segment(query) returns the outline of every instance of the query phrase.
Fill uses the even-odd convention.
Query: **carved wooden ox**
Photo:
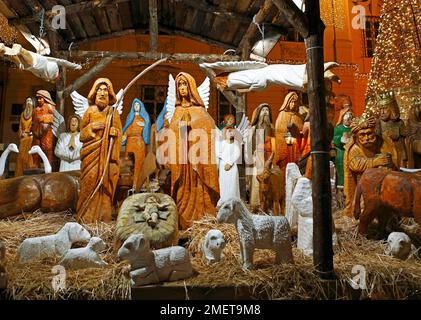
[[[257,175],[257,179],[259,182],[259,192],[260,202],[263,211],[267,213],[269,209],[272,209],[274,215],[281,215],[281,210],[284,206],[285,196],[285,178],[284,173],[280,170],[278,166],[272,166],[272,161],[275,153],[272,153],[269,159],[265,163],[263,173]]]
[[[0,181],[0,218],[4,218],[26,212],[31,212],[40,209],[44,212],[56,212],[68,210],[75,210],[78,198],[80,171],[70,171],[66,172],[59,172],[29,176],[23,176]]]
[[[421,225],[421,172],[413,173],[398,172],[380,168],[374,168],[366,171],[361,177],[356,188],[355,201],[354,217],[360,220],[359,225],[359,233],[366,235],[368,226],[373,219],[377,217],[379,222],[380,231],[384,232],[387,223],[391,215],[397,215],[403,217],[414,217],[417,223]],[[362,196],[364,203],[364,208],[362,211],[360,201]],[[421,233],[421,227],[419,232]]]

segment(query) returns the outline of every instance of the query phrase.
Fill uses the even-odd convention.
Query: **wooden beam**
[[[300,34],[303,38],[307,38],[309,34],[309,24],[307,16],[290,0],[271,0],[276,6],[285,16],[290,23]]]
[[[64,90],[66,86],[67,72],[66,68],[64,67],[60,67],[59,70],[59,77],[56,82],[56,107],[61,115],[65,116],[64,111],[65,113],[65,103]]]
[[[157,0],[149,0],[149,25],[150,45],[150,51],[153,52],[157,52],[158,46],[158,23],[157,4]]]
[[[52,27],[51,22],[49,19],[44,16],[44,23],[48,32],[54,33],[54,37],[50,38],[55,40],[53,41],[57,41],[57,47],[60,48],[65,48],[66,46],[66,42],[58,32]],[[26,4],[30,7],[33,14],[37,16],[38,20],[39,18],[39,14],[44,10],[45,10],[38,0],[26,0]],[[50,46],[55,45],[50,43]]]
[[[216,40],[210,39],[200,35],[189,32],[186,31],[173,28],[161,26],[159,26],[159,31],[162,32],[172,35],[177,35],[208,44],[218,46],[222,48],[227,49],[233,48],[234,47],[230,44],[224,43]]]
[[[254,17],[254,21],[251,22],[248,28],[238,46],[237,52],[247,59],[250,53],[251,43],[252,39],[256,37],[256,35],[259,31],[256,23],[260,25],[265,19],[267,15],[270,11],[274,9],[274,4],[273,6],[272,0],[265,0],[263,5],[258,12]]]
[[[103,8],[103,7],[116,5],[124,2],[128,2],[131,0],[104,0],[100,1],[86,1],[79,3],[73,4],[66,6],[64,6],[66,10],[66,15],[75,14],[82,12],[89,11],[96,8]],[[10,25],[20,25],[35,22],[39,20],[39,15],[32,15],[26,17],[10,19],[9,22]],[[45,18],[52,19],[56,14],[50,10],[45,12]]]
[[[105,57],[97,64],[87,72],[76,80],[73,84],[67,87],[63,90],[62,98],[63,100],[67,98],[70,94],[72,92],[79,89],[82,86],[86,83],[91,80],[101,71],[108,65],[112,62],[113,58],[114,57]]]
[[[225,91],[221,88],[219,84],[214,81],[216,74],[212,69],[205,69],[205,71],[211,82],[216,84],[216,88],[220,91],[233,106],[237,109],[239,104],[238,97],[231,91]]]
[[[204,4],[204,2],[195,0],[181,0],[180,3],[184,5],[204,12],[211,13],[221,18],[228,20],[227,22],[230,20],[236,20],[245,23],[250,23],[251,19],[244,15],[245,14],[240,14],[233,12],[228,12],[222,8],[219,7],[214,5],[208,4]]]
[[[325,26],[320,18],[320,13],[319,0],[306,1],[306,12],[308,24],[310,32],[305,39],[307,58],[308,90],[308,95],[310,110],[310,123],[312,171],[313,227],[313,263],[320,277],[326,279],[334,279],[333,262],[332,231],[331,193],[330,170],[329,162],[330,158],[330,146],[332,138],[329,135],[325,95],[323,38]]]
[[[135,34],[137,30],[131,29],[126,29],[128,30],[119,31],[106,34],[95,37],[88,38],[74,42],[73,48],[77,48],[79,45],[98,41],[107,40],[114,38],[122,37],[128,35]]]
[[[167,58],[168,60],[188,62],[195,63],[210,62],[223,61],[239,61],[241,57],[233,55],[207,54],[178,53],[171,54],[167,53],[149,52],[120,52],[98,51],[76,51],[71,51],[71,57],[74,59],[84,59],[89,58],[93,59],[96,58],[113,57],[114,59],[129,60],[158,60],[162,58]],[[69,55],[69,53],[65,51],[62,51],[62,54]]]

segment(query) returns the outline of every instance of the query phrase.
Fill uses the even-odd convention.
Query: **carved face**
[[[235,120],[234,117],[229,117],[228,116],[227,121],[226,125],[228,126],[230,126],[234,125]]]
[[[25,104],[25,108],[23,114],[25,119],[28,120],[32,115],[34,105],[33,104],[33,100],[31,98],[27,98]]]
[[[391,115],[391,110],[389,106],[390,105],[385,105],[385,106],[381,108],[380,113],[380,119],[383,121],[388,121],[390,119]]]
[[[212,249],[223,249],[225,246],[225,241],[223,233],[219,230],[214,229],[209,231],[206,235],[205,240],[205,244],[207,248]]]
[[[96,96],[95,104],[102,110],[103,109],[107,106],[109,105],[109,93],[108,88],[106,84],[101,84],[97,91]]]
[[[40,107],[45,103],[45,99],[43,97],[39,96],[37,96],[37,98],[38,106]]]
[[[186,81],[183,79],[182,78],[179,82],[178,87],[179,93],[181,97],[185,98],[187,97],[189,93],[188,89],[188,85]]]
[[[376,136],[374,128],[365,128],[367,129],[362,129],[357,133],[358,143],[362,146],[369,149],[373,147],[375,144],[377,139]]]
[[[140,109],[140,103],[138,102],[137,101],[134,105],[134,111],[137,113],[139,113]]]
[[[79,123],[78,119],[74,117],[70,119],[70,125],[69,123],[70,132],[73,133],[77,132],[79,128]]]
[[[235,138],[235,132],[236,130],[232,128],[229,128],[228,130],[227,128],[226,135],[227,140],[231,140]]]
[[[351,124],[353,118],[351,113],[346,113],[343,118],[343,125],[347,127],[349,127]]]

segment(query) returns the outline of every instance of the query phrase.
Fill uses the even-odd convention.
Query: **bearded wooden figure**
[[[110,221],[112,218],[112,209],[113,199],[119,177],[120,165],[120,154],[122,135],[122,127],[119,114],[112,107],[117,101],[111,81],[105,78],[99,78],[94,84],[88,96],[89,107],[84,114],[81,124],[80,141],[84,143],[81,152],[81,174],[80,191],[77,209],[77,220],[86,223],[91,223],[97,221]],[[113,143],[111,144],[111,138],[113,138]]]
[[[353,208],[353,201],[357,184],[362,175],[367,169],[380,167],[391,168],[395,168],[398,166],[397,157],[397,153],[392,141],[386,136],[382,138],[376,135],[375,130],[375,121],[374,117],[366,118],[359,117],[354,119],[351,125],[352,138],[345,148],[344,159],[344,183],[345,205],[344,213],[348,216],[352,216]]]

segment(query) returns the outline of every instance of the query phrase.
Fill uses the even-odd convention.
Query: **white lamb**
[[[47,257],[53,257],[56,255],[63,256],[71,247],[74,242],[83,242],[88,241],[91,237],[88,231],[79,224],[74,222],[68,222],[56,234],[45,236],[25,239],[18,248],[18,258],[21,263],[28,263],[36,259]]]
[[[105,250],[106,246],[105,242],[101,239],[97,237],[92,237],[89,242],[87,246],[83,248],[69,249],[59,263],[67,269],[73,269],[96,268],[102,268],[108,264],[100,258],[99,253]]]
[[[124,242],[118,252],[118,257],[122,260],[128,260],[131,266],[130,276],[132,286],[141,286],[166,281],[175,281],[189,277],[193,274],[189,253],[185,248],[178,246],[174,246],[157,250],[151,250],[149,240],[142,234],[133,234]]]
[[[202,244],[201,248],[204,256],[208,264],[211,264],[219,261],[224,258],[223,250],[225,247],[225,242],[224,235],[221,231],[216,229],[213,229],[208,231]]]

